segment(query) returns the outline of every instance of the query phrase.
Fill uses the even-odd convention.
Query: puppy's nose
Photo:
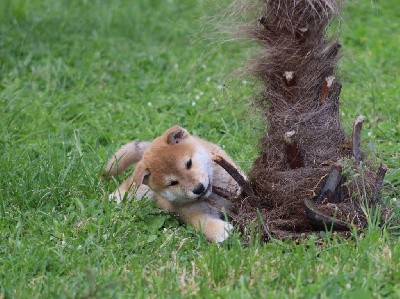
[[[198,195],[202,194],[205,190],[205,186],[201,183],[200,182],[192,192],[197,195]]]

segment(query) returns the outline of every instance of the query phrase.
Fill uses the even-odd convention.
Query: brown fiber
[[[375,172],[366,167],[357,167],[352,164],[351,145],[345,135],[339,118],[339,98],[341,85],[335,72],[340,44],[336,39],[328,39],[325,31],[330,20],[338,14],[341,1],[327,0],[265,0],[252,7],[258,11],[258,15],[252,23],[241,27],[248,35],[258,41],[262,49],[260,56],[255,58],[249,68],[251,75],[262,82],[263,89],[258,94],[256,101],[263,110],[267,123],[266,131],[260,143],[260,153],[249,173],[249,180],[255,196],[250,198],[239,198],[234,201],[236,213],[232,216],[245,232],[250,222],[262,224],[264,240],[270,234],[279,238],[284,238],[317,231],[321,228],[314,227],[306,215],[304,201],[318,195],[333,165],[340,164],[343,170],[343,179],[339,188],[340,203],[320,202],[317,206],[321,213],[346,221],[359,227],[366,225],[366,218],[361,208],[363,203],[368,203],[374,191]]]

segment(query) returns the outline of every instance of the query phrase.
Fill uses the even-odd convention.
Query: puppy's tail
[[[113,176],[121,173],[131,165],[141,160],[146,149],[150,146],[151,142],[141,141],[134,141],[124,145],[115,153],[114,153],[112,157],[108,162],[104,171],[101,176],[102,177]]]

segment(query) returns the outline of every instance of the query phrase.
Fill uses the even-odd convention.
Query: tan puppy
[[[213,155],[218,155],[223,157],[229,162],[235,165],[229,156],[219,146],[196,137],[192,136],[184,129],[178,126],[174,126],[169,129],[161,136],[150,142],[143,142],[135,141],[122,146],[109,161],[103,175],[117,175],[134,163],[138,163],[135,170],[131,176],[121,184],[119,188],[110,195],[110,199],[120,202],[124,196],[141,198],[144,196],[155,199],[162,208],[173,213],[178,214],[185,223],[192,224],[197,230],[203,230],[206,237],[209,241],[222,242],[227,238],[233,227],[228,222],[221,220],[221,211],[203,200],[208,197],[219,202],[216,205],[228,207],[229,202],[216,198],[211,192],[212,186],[221,187],[235,194],[239,194],[241,190],[238,185],[227,172],[212,160]]]

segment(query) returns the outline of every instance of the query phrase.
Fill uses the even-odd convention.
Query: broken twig
[[[231,164],[222,157],[217,155],[213,158],[213,161],[219,165],[227,171],[238,184],[246,195],[252,197],[254,196],[254,193],[249,183],[237,169]]]
[[[296,38],[301,41],[303,41],[305,39],[306,35],[308,32],[308,27],[306,24],[304,27],[300,27],[296,28],[295,33]]]
[[[330,90],[335,79],[335,77],[333,76],[329,76],[327,77],[326,77],[323,83],[320,99],[320,104],[321,106],[325,106],[327,102],[329,95]]]
[[[304,159],[298,146],[294,139],[295,133],[296,135],[295,131],[288,131],[290,132],[286,132],[284,136],[284,140],[286,145],[287,155],[288,153],[290,167],[293,169],[297,168],[304,167]]]
[[[354,122],[353,129],[352,146],[353,156],[357,165],[360,164],[363,159],[363,155],[361,151],[361,133],[362,125],[364,121],[365,117],[363,115],[359,115]]]
[[[258,22],[263,25],[265,29],[268,29],[267,22],[268,24],[267,19],[265,16],[262,16],[258,18]]]
[[[338,53],[342,46],[340,42],[337,41],[335,42],[324,49],[323,54],[327,57],[331,59],[337,56]]]
[[[285,84],[286,87],[290,87],[294,85],[295,84],[295,80],[294,73],[293,71],[285,71],[283,75],[284,80]]]

